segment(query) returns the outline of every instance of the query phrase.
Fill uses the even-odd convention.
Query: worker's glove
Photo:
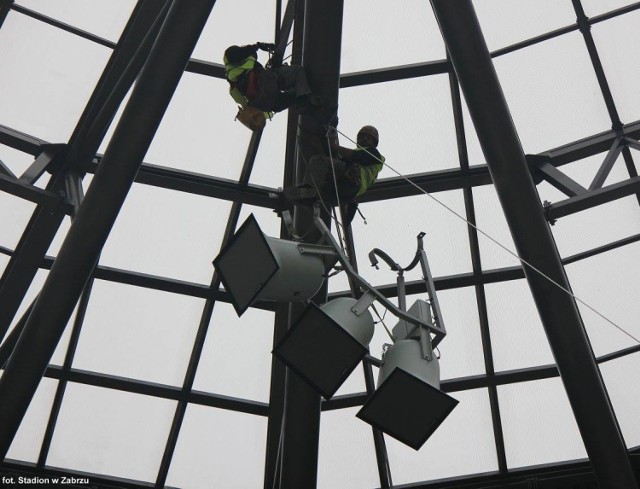
[[[274,43],[267,43],[260,42],[256,43],[257,48],[262,50],[265,51],[271,52],[275,51],[276,47]]]

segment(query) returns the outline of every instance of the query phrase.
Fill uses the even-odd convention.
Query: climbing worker
[[[258,49],[272,53],[275,49],[275,44],[259,42],[255,44],[240,46],[235,45],[227,48],[224,54],[225,74],[230,86],[230,95],[242,108],[251,107],[267,113],[279,112],[295,104],[299,109],[305,109],[314,105],[319,105],[319,98],[312,95],[303,67],[283,65],[271,67],[268,63],[266,68],[258,62]]]
[[[357,148],[351,149],[339,146],[336,131],[329,137],[331,152],[331,156],[313,156],[308,163],[302,183],[296,187],[284,188],[284,197],[295,202],[314,200],[319,197],[323,200],[333,204],[337,203],[335,196],[337,187],[339,203],[346,205],[345,224],[349,224],[355,215],[358,206],[357,198],[367,191],[376,180],[385,160],[378,150],[379,136],[377,129],[370,125],[364,125],[357,134]]]

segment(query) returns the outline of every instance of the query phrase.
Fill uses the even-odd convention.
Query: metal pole
[[[113,136],[100,166],[63,244],[0,382],[0,457],[5,457],[43,374],[101,251],[174,92],[215,1],[211,0],[175,0]]]
[[[570,289],[553,237],[545,220],[539,197],[528,170],[522,149],[473,7],[469,0],[430,0],[463,92],[519,255],[528,262],[566,289]],[[544,327],[588,454],[602,489],[637,488],[625,445],[574,299],[547,279],[525,266],[524,271]]]
[[[316,152],[312,143],[312,137],[325,138],[324,125],[330,122],[338,100],[343,4],[343,0],[306,0],[305,12],[303,62],[312,90],[324,99],[325,107],[321,114],[300,116],[301,131],[298,143],[297,179],[300,180],[304,172],[305,164]],[[285,390],[285,410],[280,485],[281,489],[296,488],[312,489],[316,487],[321,404],[320,395],[294,373],[288,369]],[[306,234],[304,242],[316,243],[321,235],[315,228],[311,211],[297,205],[294,223],[298,234]],[[318,303],[326,303],[327,291],[326,283],[313,300]],[[295,321],[304,308],[297,305],[291,307],[291,322]]]

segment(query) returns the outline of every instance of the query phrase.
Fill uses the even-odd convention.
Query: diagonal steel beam
[[[466,100],[518,253],[531,267],[525,267],[525,273],[587,451],[602,489],[627,488],[638,488],[630,463],[625,444],[591,348],[574,298],[566,292],[570,286],[529,172],[522,148],[471,1],[430,0]]]
[[[585,193],[588,191],[575,181],[559,170],[554,166],[547,162],[546,162],[537,167],[537,168],[543,179],[562,192],[566,195],[570,197]]]
[[[545,213],[549,221],[556,219],[597,206],[640,192],[640,177],[634,177],[624,181],[601,188],[552,204],[545,208]]]
[[[602,186],[612,169],[616,161],[622,150],[621,142],[622,138],[618,137],[613,143],[602,164],[596,174],[589,188],[590,191],[602,188]]]
[[[101,251],[156,131],[178,84],[190,55],[206,22],[215,0],[174,0],[157,40],[145,65],[105,154],[104,165],[96,174],[57,257],[3,375],[0,379],[0,418],[4,420],[0,428],[0,459],[5,457],[43,374]]]

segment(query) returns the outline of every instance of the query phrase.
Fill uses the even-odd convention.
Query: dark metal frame
[[[0,189],[36,203],[43,212],[56,211],[59,219],[77,213],[81,196],[78,184],[84,172],[95,172],[103,157],[94,154],[115,108],[138,72],[146,55],[144,51],[136,52],[139,44],[151,49],[144,41],[162,7],[151,0],[140,0],[124,35],[116,44],[5,0],[0,3],[0,25],[9,11],[13,10],[114,50],[114,55],[92,99],[68,145],[54,145],[0,125],[0,143],[34,155],[34,163],[20,178],[0,168]],[[82,322],[81,312],[72,331],[72,338],[63,367],[48,366],[43,375],[60,381],[37,467],[6,460],[0,467],[36,473],[47,470],[46,458],[65,384],[74,382],[177,400],[178,405],[155,485],[88,474],[91,478],[123,487],[160,487],[165,483],[187,404],[193,403],[269,417],[269,431],[266,454],[265,487],[281,476],[276,465],[285,394],[282,365],[275,359],[272,368],[272,389],[269,404],[194,391],[193,382],[216,300],[230,302],[215,274],[209,286],[99,266],[93,269],[90,280],[100,279],[204,298],[206,302],[183,386],[179,388],[72,369],[73,353]],[[639,149],[640,121],[624,124],[620,120],[590,29],[592,25],[640,8],[640,2],[588,19],[578,0],[572,0],[577,16],[576,23],[495,51],[489,56],[497,57],[570,32],[581,31],[612,123],[612,130],[528,158],[530,172],[538,182],[543,179],[566,193],[568,199],[546,206],[545,215],[548,221],[635,193],[640,203],[640,185],[631,149]],[[555,377],[560,374],[554,364],[507,372],[494,372],[484,289],[485,284],[524,278],[522,267],[482,270],[476,231],[469,227],[473,272],[434,279],[437,290],[474,285],[478,304],[486,374],[443,381],[442,390],[447,392],[486,387],[489,392],[499,470],[495,475],[466,477],[451,481],[411,484],[402,487],[428,488],[481,487],[486,484],[519,484],[512,487],[527,487],[520,470],[507,469],[496,391],[498,385]],[[474,223],[473,187],[492,183],[487,165],[470,166],[466,153],[459,92],[450,61],[444,60],[340,75],[340,88],[439,74],[449,73],[460,164],[459,168],[408,176],[428,192],[463,189],[467,219]],[[274,189],[249,184],[249,177],[260,139],[259,133],[251,139],[241,178],[237,182],[143,163],[135,182],[233,201],[223,243],[234,233],[242,202],[281,211],[278,201],[270,196]],[[561,172],[562,165],[606,151],[602,167],[589,189],[584,189]],[[379,181],[364,197],[364,202],[414,195],[419,191],[400,178],[387,178]],[[17,274],[24,279],[40,268],[51,268],[54,259],[44,256],[44,249],[29,255],[19,245],[16,250],[0,249],[13,260],[28,259],[30,272]],[[374,432],[381,487],[391,487],[391,477],[383,439]],[[296,115],[290,110],[285,185],[292,182],[293,155],[296,142]],[[321,402],[322,411],[362,405],[368,393],[358,393]],[[640,234],[563,259],[564,265],[640,240]],[[186,64],[186,71],[224,78],[223,65],[191,59]],[[627,181],[602,188],[608,173],[621,153],[630,177]],[[294,63],[302,63],[302,6],[295,10]],[[285,332],[289,314],[275,304],[258,302],[254,307],[278,311],[274,341]],[[45,170],[52,173],[56,191],[44,190],[33,185]],[[639,352],[640,347],[631,347],[596,359],[599,363]],[[58,154],[62,157],[74,154],[72,168],[58,167],[55,159]],[[372,362],[364,361],[367,390],[373,390]],[[45,249],[58,228],[54,222],[49,233],[37,233]],[[424,293],[424,283],[418,281],[407,283],[407,293]],[[12,308],[18,306],[24,291],[12,287]],[[0,345],[1,358],[7,358],[13,349],[9,340]],[[386,297],[393,297],[397,294],[395,284],[379,288]],[[313,434],[294,441],[301,446],[315,443]],[[82,295],[81,310],[86,307],[90,294],[90,284]],[[276,19],[276,36],[289,36]],[[347,247],[354,249],[353,235],[346,233]],[[581,480],[583,468],[578,463],[575,481]],[[89,122],[99,117],[103,122],[92,127]],[[294,0],[290,0],[286,10],[291,15]],[[533,468],[524,470],[534,477],[538,472]],[[327,36],[335,39],[336,31],[331,29]],[[276,0],[277,10],[281,12],[281,0]],[[351,295],[350,291],[329,296]],[[294,443],[287,452],[297,449]],[[310,477],[301,471],[297,476]],[[137,15],[144,7],[146,14]]]

